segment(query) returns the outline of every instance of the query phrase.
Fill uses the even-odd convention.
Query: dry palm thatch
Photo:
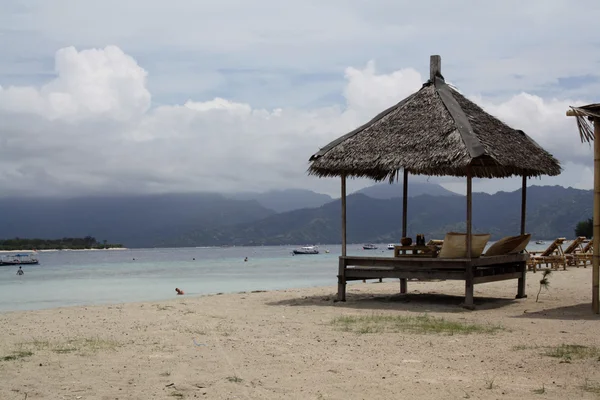
[[[580,137],[582,142],[591,142],[594,138],[594,133],[593,118],[600,118],[600,104],[591,104],[586,106],[574,107],[570,107],[572,112],[568,114],[576,117],[578,128],[580,133]]]
[[[559,175],[561,170],[559,162],[522,131],[513,129],[487,113],[477,105],[446,84],[442,75],[438,73],[426,83],[420,90],[376,116],[373,120],[328,144],[310,158],[309,174],[320,176],[341,176],[368,177],[377,180],[394,179],[400,169],[405,169],[414,174],[432,175],[467,176],[467,167],[471,167],[472,176],[483,178],[521,176]]]

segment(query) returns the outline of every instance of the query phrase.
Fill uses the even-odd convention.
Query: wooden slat
[[[514,272],[512,273],[502,274],[485,276],[481,277],[474,277],[474,283],[477,284],[486,283],[505,280],[516,279],[521,278],[522,276],[522,272]]]

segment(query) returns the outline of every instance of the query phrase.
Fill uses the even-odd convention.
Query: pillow
[[[467,258],[466,237],[466,233],[459,233],[451,232],[446,234],[440,253],[438,254],[438,258]],[[471,258],[476,258],[480,257],[491,235],[489,234],[472,234],[471,249]]]
[[[486,251],[485,256],[495,256],[502,255],[519,253],[525,249],[531,238],[531,234],[524,234],[526,235],[508,236],[503,238],[499,240],[490,246],[490,248]]]

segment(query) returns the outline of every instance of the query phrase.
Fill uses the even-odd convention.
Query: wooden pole
[[[467,169],[467,210],[466,237],[467,259],[471,260],[472,246],[472,172],[470,166]],[[465,275],[465,298],[464,307],[470,309],[474,309],[474,272],[472,264],[469,262],[466,268]]]
[[[520,234],[523,235],[525,234],[526,222],[526,208],[527,186],[527,176],[523,174],[522,181],[522,194],[521,215],[521,219]]]
[[[467,214],[466,231],[467,241],[466,245],[467,249],[467,258],[471,259],[472,235],[472,176],[471,169],[469,166],[467,169]]]
[[[438,55],[431,55],[430,58],[430,79],[433,83],[436,75],[441,75],[441,57]]]
[[[403,175],[403,204],[402,227],[402,237],[407,237],[407,212],[408,190],[408,170],[404,168]]]
[[[403,171],[403,204],[402,227],[402,238],[407,237],[407,214],[408,192],[408,170],[405,168]],[[407,293],[407,279],[400,279],[400,293],[403,294]]]
[[[593,246],[593,252],[592,297],[592,305],[594,313],[599,314],[600,310],[599,285],[600,275],[600,118],[594,118],[594,198],[593,221],[593,233],[594,237]]]
[[[345,257],[347,253],[346,252],[347,248],[346,233],[346,176],[342,174],[341,181],[341,206],[342,228],[342,256]]]

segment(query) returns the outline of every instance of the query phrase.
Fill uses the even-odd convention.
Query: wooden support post
[[[595,117],[594,120],[594,197],[593,220],[593,235],[594,240],[593,245],[593,254],[592,259],[593,263],[592,284],[592,305],[594,313],[600,313],[599,283],[600,277],[600,118]]]
[[[341,207],[342,229],[342,249],[341,253],[344,257],[347,255],[346,250],[347,252],[346,231],[346,176],[342,174],[341,181]]]
[[[407,237],[407,215],[408,193],[408,170],[405,168],[403,171],[403,203],[402,226],[402,237]],[[400,293],[403,294],[407,293],[407,279],[401,278],[400,281]]]
[[[467,169],[467,207],[466,238],[467,258],[471,260],[472,242],[472,172],[470,166]],[[468,309],[474,309],[474,267],[470,264],[466,267],[465,276],[465,300],[463,306]]]
[[[518,279],[518,290],[516,298],[518,299],[527,297],[526,292],[526,262],[522,262],[520,263],[519,264],[519,272],[521,275]]]
[[[406,237],[407,235],[407,213],[408,191],[408,170],[404,168],[403,175],[403,203],[402,226],[402,237]]]
[[[341,181],[341,207],[342,229],[342,244],[341,257],[339,258],[338,279],[338,294],[337,301],[346,301],[346,286],[345,269],[346,263],[345,258],[347,254],[346,223],[346,176],[342,174]]]
[[[525,234],[526,224],[526,210],[527,180],[527,176],[523,174],[522,181],[522,194],[521,215],[521,224],[520,228],[521,228],[520,234],[523,235]]]
[[[523,174],[522,181],[522,193],[521,216],[521,225],[520,229],[521,235],[525,235],[526,223],[526,204],[527,182],[527,176]],[[518,289],[517,293],[516,298],[526,298],[527,296],[525,292],[526,286],[526,263],[519,264],[519,271],[521,275],[518,279]]]
[[[339,257],[338,280],[338,287],[337,300],[344,302],[346,301],[346,281],[345,272],[346,262],[344,257]]]

